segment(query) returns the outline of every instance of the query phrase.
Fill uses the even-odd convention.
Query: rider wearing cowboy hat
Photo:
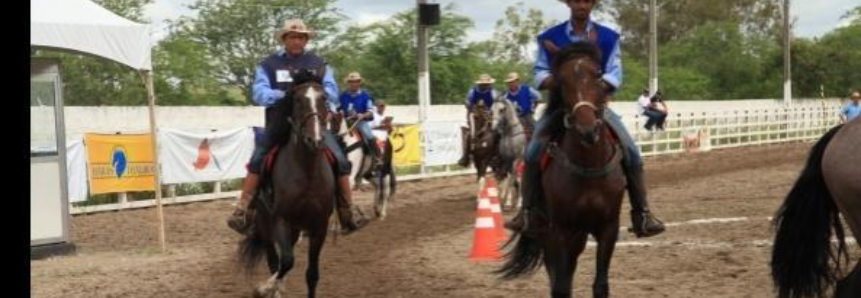
[[[600,63],[602,72],[601,84],[608,96],[620,87],[622,82],[622,68],[620,52],[620,34],[612,29],[593,21],[590,16],[592,10],[599,0],[559,0],[569,6],[571,18],[542,32],[538,37],[538,56],[534,65],[536,86],[540,89],[553,89],[555,85],[550,70],[550,63],[557,51],[576,42],[585,41],[597,46],[602,54]],[[638,149],[622,123],[620,117],[608,108],[605,112],[604,119],[616,133],[625,147],[623,166],[627,182],[627,189],[631,206],[632,230],[637,237],[648,237],[662,233],[666,228],[649,210],[642,161]],[[557,111],[546,111],[536,126],[525,155],[526,166],[523,176],[522,190],[523,200],[521,212],[510,222],[505,225],[514,231],[520,231],[525,235],[535,235],[534,218],[545,213],[539,204],[533,205],[536,200],[543,197],[540,176],[540,154],[545,151],[552,129],[547,128],[561,125],[562,112]]]
[[[520,84],[520,75],[516,72],[510,72],[507,76],[505,80],[509,87],[504,94],[505,97],[516,105],[518,109],[518,116],[528,133],[529,136],[535,124],[535,122],[533,114],[538,102],[541,100],[541,96],[539,92],[533,88],[531,88],[525,84]]]
[[[355,116],[358,122],[357,127],[362,135],[363,140],[373,160],[373,165],[380,165],[379,159],[381,155],[379,150],[369,122],[373,120],[373,116],[376,109],[374,105],[374,100],[367,91],[362,88],[363,80],[360,73],[354,71],[348,74],[344,81],[348,84],[348,90],[343,92],[340,97],[340,110],[346,117]]]
[[[302,20],[292,19],[284,22],[283,27],[274,34],[275,39],[284,46],[273,54],[264,59],[256,66],[252,94],[254,102],[258,105],[266,107],[266,126],[268,130],[276,119],[274,105],[285,98],[293,86],[293,74],[310,71],[313,75],[323,78],[323,83],[327,96],[327,107],[331,113],[337,112],[338,102],[338,89],[332,70],[322,58],[305,50],[307,42],[317,34],[306,27]],[[264,140],[257,145],[248,166],[248,174],[243,182],[240,200],[235,211],[228,220],[228,226],[240,233],[248,233],[253,212],[246,212],[255,196],[259,182],[259,175],[263,166],[263,160],[268,149],[273,145]],[[354,221],[351,212],[351,193],[349,180],[350,164],[334,137],[328,131],[324,135],[324,143],[337,159],[338,194],[337,211],[342,222],[343,232],[349,233],[359,229],[366,223],[362,220]]]
[[[480,101],[486,108],[490,108],[494,99],[498,97],[498,94],[496,90],[492,88],[492,84],[496,82],[489,74],[481,74],[478,80],[475,82],[476,86],[470,89],[466,99],[465,104],[467,111],[467,119],[469,127],[461,127],[462,131],[462,142],[463,148],[462,157],[457,163],[465,167],[470,164],[470,155],[469,153],[471,136],[469,132],[472,126],[471,115],[472,115],[474,106]]]

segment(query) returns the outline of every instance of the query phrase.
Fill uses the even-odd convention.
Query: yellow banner
[[[150,134],[126,135],[108,135],[87,133],[85,138],[88,160],[88,170],[91,194],[98,194],[137,191],[155,191],[154,162],[151,138]]]
[[[421,150],[420,125],[407,125],[405,126],[396,126],[394,127],[390,137],[394,151],[393,162],[396,166],[402,166],[417,165],[421,164]]]

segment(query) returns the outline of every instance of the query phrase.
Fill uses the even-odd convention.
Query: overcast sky
[[[505,8],[520,2],[528,3],[528,7],[540,8],[549,19],[561,20],[567,17],[569,11],[557,0],[463,0],[459,1],[451,0],[430,0],[443,6],[453,2],[457,3],[457,11],[473,19],[475,27],[470,30],[468,39],[473,41],[486,39],[492,35],[495,23],[503,14]],[[835,28],[840,22],[840,16],[859,4],[858,0],[807,0],[792,2],[791,13],[797,20],[795,31],[796,36],[809,37],[819,36]],[[341,12],[350,18],[348,22],[366,24],[386,19],[394,14],[411,8],[416,5],[416,0],[340,0],[335,4]],[[186,6],[195,0],[156,0],[146,8],[146,14],[150,19],[155,28],[154,38],[159,39],[164,35],[164,20],[173,19],[190,13]]]

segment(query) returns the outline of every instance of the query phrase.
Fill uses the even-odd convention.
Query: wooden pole
[[[155,106],[156,98],[154,90],[152,72],[146,69],[143,73],[148,94],[148,98],[150,125],[151,139],[153,153],[155,188],[155,193],[158,221],[159,241],[162,252],[166,252],[167,248],[166,247],[165,232],[161,185],[160,180],[160,168],[157,139],[157,127],[155,113]]]

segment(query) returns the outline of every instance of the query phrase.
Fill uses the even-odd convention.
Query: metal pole
[[[784,100],[784,104],[787,106],[791,105],[792,93],[791,68],[790,55],[790,41],[791,37],[790,18],[790,0],[784,0],[783,22],[784,44],[784,90],[783,94]]]
[[[430,107],[430,89],[429,66],[428,43],[429,35],[428,30],[428,26],[422,24],[419,20],[417,31],[417,43],[418,65],[418,78],[419,124],[421,128],[427,119],[427,114]],[[417,10],[423,4],[427,4],[428,0],[417,0]],[[422,139],[422,148],[425,148],[427,143],[423,134]],[[421,172],[423,173],[426,171],[424,163],[422,161]]]
[[[649,85],[650,93],[653,94],[658,91],[658,72],[657,59],[658,61],[657,52],[657,11],[656,0],[650,0],[649,8],[650,20],[650,39],[649,62]]]
[[[154,90],[152,72],[148,70],[143,72],[144,74],[148,96],[150,127],[153,156],[154,170],[153,174],[155,181],[155,194],[157,210],[159,235],[159,240],[162,251],[165,252],[166,248],[165,231],[162,198],[162,193],[160,181],[160,165],[158,156],[157,133],[157,127],[155,115],[155,104],[156,98]]]
[[[418,70],[418,89],[419,111],[419,123],[423,124],[427,118],[427,110],[430,106],[430,90],[429,67],[428,42],[429,37],[427,25],[422,25],[419,21],[418,25],[417,36]],[[417,5],[427,4],[427,0],[417,0]]]

